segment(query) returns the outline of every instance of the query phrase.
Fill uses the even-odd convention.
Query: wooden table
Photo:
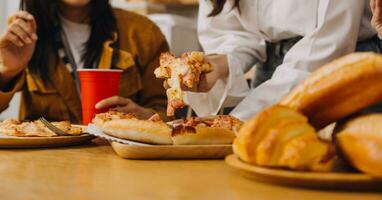
[[[382,200],[382,193],[365,193],[309,190],[278,186],[252,181],[242,176],[225,164],[222,160],[188,161],[159,161],[125,160],[116,156],[110,146],[103,144],[92,144],[83,146],[51,149],[14,150],[0,150],[0,200],[29,199],[52,199],[56,200],[65,199],[79,199],[83,200],[92,199],[211,199],[232,199],[243,200],[248,199],[273,200],[277,199],[288,200],[302,199],[307,200],[313,199],[332,200],[350,199],[359,200]]]

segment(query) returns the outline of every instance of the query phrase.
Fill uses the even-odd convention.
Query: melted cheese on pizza
[[[177,58],[168,52],[161,54],[160,59],[160,66],[154,72],[157,78],[167,79],[166,80],[169,87],[166,92],[168,99],[167,116],[173,116],[177,108],[181,108],[185,106],[183,95],[182,84],[188,88],[192,88],[199,83],[201,74],[210,72],[212,68],[210,64],[205,62],[204,55],[202,52],[193,52],[183,53],[180,58]]]

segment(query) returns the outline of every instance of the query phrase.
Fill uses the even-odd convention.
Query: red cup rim
[[[89,71],[90,72],[123,72],[123,70],[119,69],[77,69],[78,72],[82,71],[85,72]]]

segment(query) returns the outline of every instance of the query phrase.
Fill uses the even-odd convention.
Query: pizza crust
[[[174,129],[172,138],[174,146],[175,145],[203,145],[224,144],[231,144],[235,136],[234,132],[228,129],[223,128],[205,127],[198,127],[194,128],[190,128]],[[181,132],[177,134],[175,134],[177,132]]]

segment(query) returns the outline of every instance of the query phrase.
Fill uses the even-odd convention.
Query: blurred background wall
[[[11,16],[14,12],[18,10],[20,0],[0,0],[0,33],[3,33],[7,24],[7,20],[9,16]],[[0,120],[8,118],[17,118],[18,114],[18,108],[20,99],[20,95],[19,93],[14,96],[14,97],[10,104],[9,108],[1,113],[0,114]]]
[[[0,30],[4,30],[4,28],[6,25],[6,21],[7,17],[9,17],[14,11],[18,10],[19,2],[19,0],[1,0],[0,3]]]
[[[183,52],[194,50],[201,50],[200,46],[197,39],[196,26],[196,22],[198,11],[198,0],[110,0],[113,7],[117,7],[144,15],[145,15],[155,22],[160,28],[164,34],[170,46],[172,53],[178,55]],[[0,32],[2,33],[6,26],[7,19],[13,13],[18,10],[20,0],[0,0]],[[18,109],[20,98],[20,94],[17,94],[13,99],[8,109],[0,114],[0,119],[13,118],[17,118],[18,114]]]

